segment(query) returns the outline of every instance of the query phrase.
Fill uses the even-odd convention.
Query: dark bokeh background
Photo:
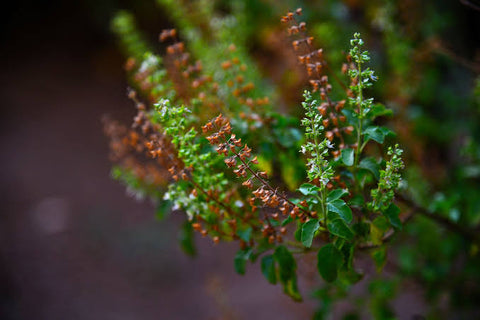
[[[155,220],[153,207],[147,203],[141,204],[126,196],[124,188],[109,178],[108,144],[102,132],[100,119],[105,112],[128,124],[134,111],[126,95],[122,56],[109,29],[110,16],[118,8],[127,8],[140,15],[143,29],[159,32],[167,23],[151,1],[140,1],[135,4],[125,1],[86,1],[79,3],[56,1],[14,1],[2,10],[0,87],[2,111],[0,133],[1,158],[0,167],[1,186],[0,231],[0,319],[269,319],[273,308],[278,319],[305,319],[314,306],[296,304],[283,295],[279,286],[272,286],[262,279],[259,268],[251,268],[243,278],[235,274],[232,263],[236,249],[225,245],[213,247],[207,239],[198,239],[199,253],[196,259],[187,258],[180,250],[176,242],[177,230],[182,218],[173,216],[163,223]]]

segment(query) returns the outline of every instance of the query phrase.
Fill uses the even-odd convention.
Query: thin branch
[[[471,242],[480,242],[479,235],[473,230],[465,227],[453,222],[447,218],[443,216],[433,213],[429,211],[425,208],[421,207],[413,201],[402,195],[397,195],[397,199],[411,208],[414,212],[430,219],[436,222],[452,232],[459,234],[467,240]]]
[[[411,209],[409,213],[402,220],[402,224],[404,224],[409,220],[416,214],[423,216],[435,222],[444,227],[448,230],[461,236],[465,239],[470,242],[476,242],[480,244],[480,237],[475,230],[466,228],[449,220],[449,219],[437,214],[431,212],[424,208],[420,206],[410,199],[402,195],[397,195],[396,198],[401,202],[406,205]],[[358,248],[364,250],[380,247],[383,243],[391,241],[395,233],[394,229],[390,229],[384,236],[381,244],[365,243],[358,245]]]

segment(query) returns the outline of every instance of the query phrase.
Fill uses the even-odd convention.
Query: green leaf
[[[348,166],[352,166],[354,162],[354,150],[350,148],[346,148],[348,149],[343,149],[341,153],[341,158],[343,163]]]
[[[305,247],[311,247],[313,239],[315,233],[319,228],[319,223],[318,219],[311,219],[303,224],[302,227],[301,236],[301,240],[302,242]]]
[[[388,109],[384,106],[386,105],[380,104],[379,103],[373,105],[367,114],[367,116],[373,118],[373,119],[379,116],[391,116],[393,115],[393,111],[390,109]]]
[[[308,196],[309,195],[317,195],[320,190],[321,189],[317,186],[311,184],[305,183],[300,186],[298,190],[300,192],[304,195]]]
[[[353,240],[354,235],[353,231],[349,228],[343,219],[339,218],[331,220],[327,223],[327,227],[330,232],[335,235],[350,241]]]
[[[300,302],[302,301],[302,297],[299,292],[298,289],[297,282],[297,278],[295,274],[294,274],[292,278],[285,282],[282,282],[284,291],[284,293],[291,297],[294,301]]]
[[[294,233],[294,237],[297,241],[301,242],[301,236],[302,226],[298,221],[297,223],[297,227]]]
[[[294,221],[289,214],[288,217],[282,221],[281,225],[282,227],[292,222],[293,221]]]
[[[402,229],[402,223],[400,219],[399,218],[400,208],[394,204],[392,202],[387,209],[383,212],[384,216],[388,219],[389,222],[395,229],[400,230]]]
[[[380,171],[379,173],[380,168],[376,160],[371,157],[367,157],[367,158],[362,159],[360,163],[359,162],[359,167],[367,170],[371,172],[377,180],[378,180],[380,176]]]
[[[296,264],[295,260],[293,256],[288,250],[285,246],[278,246],[275,250],[273,255],[279,266],[279,274],[280,280],[283,284],[284,292],[296,301],[301,301],[302,298],[298,291],[297,285],[296,270]]]
[[[237,234],[240,238],[241,239],[246,242],[249,242],[251,237],[252,232],[252,228],[250,227],[249,227],[242,230],[238,230],[237,233]]]
[[[332,282],[336,280],[339,270],[343,263],[343,256],[341,252],[332,244],[327,244],[320,249],[317,256],[317,267],[320,274],[324,280],[328,282]]]
[[[375,218],[372,223],[380,230],[384,232],[388,230],[390,227],[390,225],[387,220],[384,216],[379,216]]]
[[[285,246],[280,246],[275,249],[273,256],[278,263],[279,267],[280,279],[283,281],[288,281],[295,273],[296,268],[296,264],[295,260],[293,256]]]
[[[339,199],[346,195],[350,194],[349,193],[347,189],[336,189],[329,192],[329,194],[327,196],[327,202],[331,202],[331,201]]]
[[[387,254],[386,249],[383,245],[382,247],[375,249],[371,254],[375,264],[377,272],[379,272],[382,270],[386,263]]]
[[[340,218],[341,218],[346,221],[345,222],[349,223],[353,220],[353,215],[351,210],[349,206],[343,200],[339,199],[338,199],[328,202],[327,203],[327,209],[328,211],[338,213]]]
[[[383,232],[377,228],[377,227],[372,224],[370,226],[370,236],[371,240],[374,245],[378,245],[382,244],[383,240],[382,241],[383,233]]]
[[[390,129],[386,127],[382,127],[384,126],[378,128],[382,131],[382,132],[385,138],[386,137],[391,137],[393,138],[397,136],[395,132]]]
[[[363,206],[365,202],[363,196],[359,194],[357,194],[349,201],[350,206],[354,206],[362,208],[361,207]]]
[[[366,128],[363,134],[365,135],[365,141],[372,140],[373,140],[381,144],[383,144],[385,136],[381,129],[379,127],[373,126],[375,127],[370,127]]]
[[[239,274],[244,275],[246,270],[246,263],[250,257],[251,253],[252,253],[252,249],[248,248],[250,249],[239,250],[236,255],[234,259],[234,263],[235,271]]]
[[[277,279],[275,267],[275,261],[273,255],[267,255],[262,258],[261,263],[261,269],[262,273],[270,284],[277,284]]]
[[[156,218],[160,220],[163,220],[170,211],[170,210],[172,206],[172,202],[167,200],[161,200],[158,204],[156,208]]]
[[[179,237],[180,245],[182,249],[187,255],[194,256],[196,255],[196,249],[194,243],[194,234],[193,229],[190,222],[186,221],[183,225],[180,231]]]

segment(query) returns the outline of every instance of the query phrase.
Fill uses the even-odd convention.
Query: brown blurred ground
[[[226,245],[213,247],[209,240],[199,239],[199,256],[192,260],[181,252],[176,241],[178,226],[182,220],[182,216],[174,216],[163,222],[156,221],[152,205],[138,203],[125,195],[124,188],[110,179],[107,142],[102,133],[100,118],[106,112],[128,124],[134,110],[125,95],[126,89],[122,67],[123,60],[108,29],[110,9],[129,5],[112,1],[95,3],[88,1],[81,4],[22,2],[13,4],[3,11],[0,87],[2,110],[0,136],[1,157],[0,168],[1,185],[0,242],[0,319],[227,319],[229,314],[236,315],[230,319],[270,319],[274,312],[276,319],[301,319],[310,314],[313,305],[295,304],[282,294],[280,286],[272,286],[262,279],[258,265],[250,268],[244,277],[237,276],[233,269],[233,258],[236,248]],[[162,19],[158,12],[152,12],[150,18],[157,16],[161,27]]]

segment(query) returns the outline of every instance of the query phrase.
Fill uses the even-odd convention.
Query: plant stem
[[[363,148],[362,143],[362,131],[363,109],[362,111],[363,103],[363,88],[361,72],[361,62],[357,60],[358,76],[358,94],[357,98],[358,112],[357,117],[358,115],[357,134],[357,146],[355,150],[354,163],[354,170],[356,170],[358,165],[359,157],[360,159],[360,154]]]

